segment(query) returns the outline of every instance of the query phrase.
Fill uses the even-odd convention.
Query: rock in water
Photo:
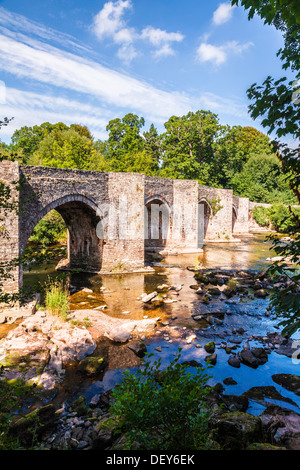
[[[143,358],[147,351],[146,345],[142,342],[137,342],[128,346],[128,348],[132,350],[138,357]]]
[[[149,294],[142,294],[141,299],[144,303],[150,302],[151,300],[157,296],[157,292],[156,291]]]

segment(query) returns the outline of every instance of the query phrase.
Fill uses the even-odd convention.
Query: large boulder
[[[31,412],[23,417],[19,418],[11,423],[8,434],[14,438],[18,438],[21,445],[27,447],[29,447],[35,444],[35,440],[40,440],[46,432],[52,431],[54,429],[56,417],[55,412],[55,408],[53,404],[49,404]]]
[[[87,376],[93,376],[97,375],[103,371],[106,365],[106,363],[103,357],[95,357],[89,356],[80,361],[78,366],[78,370],[83,374]]]
[[[234,450],[245,450],[252,442],[258,442],[262,440],[262,424],[260,418],[251,415],[243,412],[237,412],[215,414],[210,418],[209,423],[212,439],[216,440],[221,446],[223,449]]]
[[[286,389],[294,393],[299,396],[300,396],[300,376],[293,374],[279,373],[281,374],[276,374],[272,375],[272,380]]]
[[[263,430],[267,440],[279,446],[283,446],[290,450],[300,450],[300,415],[292,410],[283,408],[273,404],[270,404],[260,416],[262,422]]]

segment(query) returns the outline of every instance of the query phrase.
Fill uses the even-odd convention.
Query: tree
[[[282,201],[286,204],[297,203],[296,199],[285,180],[281,170],[281,162],[275,154],[268,155],[262,154],[264,155],[252,155],[244,165],[241,171],[233,175],[231,182],[231,186],[235,194],[242,197],[248,197],[251,201],[258,202],[270,203]]]
[[[40,143],[45,137],[53,132],[61,131],[69,128],[63,123],[52,124],[48,122],[45,122],[40,125],[36,125],[32,127],[24,126],[14,132],[11,139],[12,144],[11,149],[16,152],[22,150],[24,158],[22,163],[26,164],[35,151],[38,149]]]
[[[111,171],[127,171],[126,164],[126,155],[133,155],[143,150],[143,139],[140,133],[141,128],[143,127],[145,122],[143,117],[139,118],[136,114],[128,113],[121,119],[118,118],[110,121],[109,122],[106,128],[109,134],[107,145],[107,158],[110,170]]]
[[[277,147],[279,157],[282,165],[282,169],[291,188],[300,204],[300,149],[299,145],[300,131],[299,125],[300,119],[299,95],[300,65],[300,39],[299,2],[295,0],[284,1],[280,0],[233,0],[231,4],[240,4],[249,10],[249,19],[258,14],[267,24],[272,24],[283,33],[284,47],[279,50],[277,54],[282,61],[283,70],[290,69],[295,75],[295,80],[287,81],[286,77],[282,77],[276,80],[269,75],[260,87],[256,84],[251,86],[247,93],[249,98],[252,102],[249,108],[251,116],[255,119],[259,117],[262,118],[262,125],[267,129],[269,134],[274,132],[277,138],[274,143]],[[277,236],[269,237],[273,242],[273,246],[277,254],[297,265],[295,269],[285,263],[274,263],[270,270],[275,279],[288,278],[285,288],[275,287],[272,294],[271,303],[278,317],[282,319],[280,325],[284,327],[282,334],[290,336],[300,328],[300,275],[297,268],[300,264],[300,217],[289,207],[290,212],[294,219],[294,228],[291,232],[292,240],[287,244],[283,246]],[[289,146],[279,140],[289,135],[295,140],[295,145]]]
[[[298,0],[232,0],[232,5],[237,5],[240,3],[245,9],[249,10],[249,19],[253,18],[254,15],[257,14],[267,23],[269,24],[273,23],[275,17],[279,15],[284,23],[289,27],[300,23],[300,13],[299,4]]]
[[[153,124],[152,123],[149,129],[149,130],[144,132],[143,134],[144,140],[144,149],[147,154],[151,156],[154,162],[156,162],[158,168],[159,162],[160,164],[161,150],[161,139],[157,131],[157,130]]]
[[[95,162],[96,156],[96,151],[91,140],[75,131],[73,128],[61,131],[56,131],[49,134],[40,142],[38,148],[29,161],[31,164],[45,166],[75,169],[90,169],[90,166]]]
[[[96,145],[102,152],[105,171],[135,172],[144,173],[150,175],[156,174],[158,170],[158,163],[159,155],[157,146],[158,136],[156,130],[153,125],[147,133],[141,134],[141,130],[145,123],[144,118],[131,113],[125,115],[122,119],[118,119],[110,120],[106,128],[109,134],[108,140],[105,142],[98,141]]]
[[[200,110],[194,113],[190,112],[186,115],[181,117],[173,116],[165,123],[166,132],[162,136],[162,165],[160,175],[166,177],[185,179],[195,179],[204,184],[209,182],[213,185],[214,177],[212,168],[214,157],[214,142],[222,128],[219,123],[217,115],[207,111]]]
[[[216,171],[218,176],[218,183],[221,187],[235,190],[236,184],[232,182],[236,174],[240,174],[251,156],[268,155],[272,155],[273,149],[269,137],[252,127],[232,126],[234,127],[227,126],[222,134],[216,142],[214,155]],[[247,195],[243,191],[243,196]]]

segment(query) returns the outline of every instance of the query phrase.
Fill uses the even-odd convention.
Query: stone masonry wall
[[[1,162],[0,167],[0,179],[9,183],[23,178],[19,193],[20,207],[19,217],[13,213],[8,215],[5,221],[8,237],[0,236],[0,253],[2,260],[7,261],[23,253],[27,242],[35,226],[50,210],[55,209],[61,214],[68,228],[68,258],[66,268],[81,267],[88,272],[103,272],[123,269],[128,270],[139,270],[145,266],[145,249],[154,249],[157,244],[156,240],[147,241],[148,208],[152,201],[159,207],[164,204],[167,209],[169,228],[163,241],[163,249],[185,252],[196,252],[202,247],[203,239],[200,228],[203,221],[203,203],[209,208],[208,213],[205,240],[223,241],[232,239],[233,215],[233,206],[237,215],[235,222],[235,231],[244,232],[248,230],[247,214],[249,203],[248,198],[236,198],[230,190],[213,188],[198,185],[198,181],[186,180],[175,180],[132,173],[111,173],[29,166],[20,166],[15,162]],[[10,289],[16,289],[20,282],[23,274],[16,272],[10,284]],[[14,193],[15,199],[19,195]]]
[[[206,201],[210,207],[210,219],[205,238],[205,240],[217,241],[226,240],[230,240],[232,237],[232,218],[233,196],[232,190],[213,188],[199,185],[199,201]]]
[[[19,257],[19,230],[18,217],[15,211],[6,212],[6,211],[0,209],[0,263],[7,263]],[[3,182],[5,187],[9,187],[11,199],[7,202],[17,203],[19,196],[17,189],[17,184],[19,180],[19,170],[18,163],[4,161],[0,163],[0,182]],[[6,275],[10,276],[0,280],[3,291],[14,293],[18,291],[19,281],[22,275],[21,267],[17,265],[11,269],[6,271]]]
[[[249,232],[249,199],[244,197],[241,197],[233,196],[233,206],[237,216],[233,227],[233,233],[237,234],[240,233],[240,234]]]

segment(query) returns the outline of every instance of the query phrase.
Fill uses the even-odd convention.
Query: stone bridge
[[[205,241],[231,241],[234,234],[249,232],[249,199],[236,197],[231,190],[213,188],[199,185],[195,180],[175,180],[134,173],[100,172],[19,165],[18,162],[2,161],[0,165],[0,180],[11,186],[13,200],[19,203],[20,209],[18,213],[12,211],[6,214],[4,229],[0,235],[0,256],[3,261],[8,261],[21,256],[36,224],[50,211],[54,209],[60,213],[64,220],[68,229],[68,258],[65,264],[66,269],[79,268],[87,272],[113,272],[118,266],[127,271],[136,271],[145,269],[145,252],[152,251],[187,253],[200,252]],[[7,291],[13,292],[22,285],[22,269],[20,265],[5,286]],[[13,184],[20,180],[19,190]]]

